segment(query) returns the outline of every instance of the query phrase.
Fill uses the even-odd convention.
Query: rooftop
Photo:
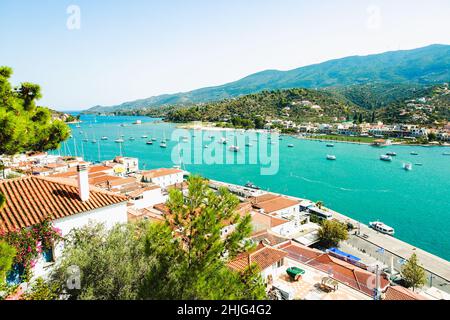
[[[259,209],[263,209],[265,213],[271,213],[300,204],[301,203],[297,200],[290,199],[282,196],[268,193],[260,196],[255,197],[251,199],[253,207]]]
[[[158,168],[160,169],[156,169],[143,172],[143,176],[149,178],[155,178],[168,175],[180,173],[183,173],[183,170],[178,169],[174,168]]]
[[[120,203],[127,201],[126,197],[116,195],[106,191],[91,187],[89,200],[83,202],[79,197],[76,182],[57,178],[48,178],[30,176],[22,178],[7,180],[0,182],[0,191],[6,196],[6,204],[4,208],[0,210],[0,230],[9,231],[13,231],[18,228],[22,228],[29,227],[48,219],[54,220]]]
[[[253,251],[239,254],[236,258],[229,262],[228,265],[231,269],[238,271],[243,271],[249,266],[254,263],[256,263],[261,271],[271,266],[287,256],[287,253],[279,249],[266,245],[261,242]]]

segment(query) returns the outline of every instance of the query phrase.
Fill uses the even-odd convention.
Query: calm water
[[[450,148],[434,147],[396,146],[380,149],[365,145],[335,143],[335,148],[327,148],[325,142],[299,140],[291,137],[284,137],[280,142],[279,172],[273,176],[260,176],[260,165],[184,165],[188,171],[201,174],[209,178],[242,185],[250,181],[263,188],[272,191],[324,202],[326,206],[365,223],[378,219],[395,228],[397,237],[450,261],[450,156],[443,156],[443,152],[450,152]],[[177,141],[168,141],[168,149],[159,148],[159,142],[164,135],[169,139],[175,125],[143,117],[103,117],[83,116],[84,123],[78,128],[71,124],[74,138],[66,142],[57,153],[74,155],[75,145],[78,155],[84,155],[87,160],[94,161],[110,159],[119,154],[120,150],[119,144],[113,141],[123,133],[125,142],[121,145],[123,155],[140,158],[140,169],[146,169],[174,166],[171,158],[173,147],[177,146]],[[379,155],[392,150],[398,154],[391,163],[379,161]],[[424,166],[413,166],[413,170],[408,172],[402,169],[402,162],[420,163]],[[159,139],[152,145],[145,145],[146,140],[140,137],[145,134]],[[329,153],[336,155],[338,161],[329,161],[324,158]],[[83,138],[93,139],[95,137],[99,143],[82,142]],[[142,120],[142,125],[131,125],[137,119]],[[109,136],[109,141],[100,141],[101,136]],[[419,152],[417,156],[409,155],[413,151]],[[288,144],[293,144],[295,148],[287,148]],[[136,139],[133,141],[127,140],[132,136]],[[224,145],[224,153],[229,152]],[[128,126],[121,127],[122,122]],[[202,134],[196,130],[195,135]],[[205,140],[209,135],[205,133]],[[257,149],[252,147],[247,150]]]

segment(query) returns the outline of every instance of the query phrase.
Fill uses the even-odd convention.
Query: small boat
[[[142,121],[140,120],[135,120],[137,121],[133,122],[134,125],[138,125],[142,124]]]
[[[129,139],[130,141],[134,141],[136,139],[134,137],[130,137]]]
[[[221,138],[219,143],[223,144],[227,144],[227,140],[226,139],[222,137],[223,138]]]
[[[414,151],[409,154],[413,155],[418,155],[418,153]]]
[[[392,157],[388,155],[381,155],[380,158],[380,160],[385,161],[392,161]]]
[[[145,143],[148,145],[153,145],[153,141],[151,140],[149,140]]]
[[[165,140],[162,140],[160,144],[160,147],[163,148],[167,148],[167,144]]]
[[[334,144],[326,144],[326,147],[334,147]]]
[[[101,136],[101,140],[108,140],[108,137],[107,136],[103,136],[102,138]]]
[[[207,145],[204,146],[205,149],[210,147]]]
[[[369,226],[373,229],[382,233],[387,234],[392,236],[395,232],[393,228],[379,221],[374,221],[376,222],[369,222]]]
[[[403,169],[407,171],[413,170],[412,169],[412,164],[410,163],[404,163],[403,165]]]
[[[444,152],[443,155],[446,156],[450,156],[450,152]]]
[[[328,160],[336,160],[336,156],[334,155],[327,155],[326,158]]]
[[[253,145],[250,143],[246,143],[245,145],[246,147],[250,147]]]
[[[156,141],[158,139],[154,138],[151,138],[152,141]]]
[[[387,152],[386,155],[393,156],[397,156],[396,152]]]
[[[94,144],[98,142],[96,141],[98,140],[94,139],[90,142]]]
[[[148,136],[147,135],[143,135],[143,136],[140,137],[144,139],[148,138]]]
[[[115,142],[118,143],[123,143],[124,141],[124,139],[120,138],[118,139],[116,139]]]
[[[293,148],[295,146],[292,144],[288,144],[289,149],[290,148]]]
[[[238,146],[233,145],[231,146],[230,146],[229,150],[234,152],[238,152],[240,150]]]
[[[416,166],[423,166],[423,164],[421,163],[415,163]]]
[[[245,185],[245,187],[252,188],[250,189],[260,190],[260,187],[257,186],[251,182],[247,182]]]

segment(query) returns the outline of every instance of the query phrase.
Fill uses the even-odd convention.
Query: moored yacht
[[[145,143],[148,145],[153,145],[153,141],[151,140],[149,140]]]
[[[245,185],[245,187],[252,188],[250,189],[260,190],[260,187],[257,186],[251,182],[247,182]]]
[[[124,139],[120,138],[119,138],[114,141],[117,143],[123,143],[124,141]]]
[[[414,151],[409,154],[413,155],[418,155],[418,153]]]
[[[396,156],[398,155],[394,152],[387,152],[386,155],[392,156]]]
[[[107,136],[103,136],[102,135],[101,140],[108,140],[108,137]]]
[[[334,155],[327,155],[326,158],[328,160],[336,160],[336,156]]]
[[[295,146],[293,144],[289,144],[288,146],[289,148],[293,148]]]
[[[395,232],[395,230],[391,227],[379,221],[374,221],[376,222],[369,222],[369,226],[373,229],[382,233],[393,236]]]
[[[326,147],[334,147],[334,144],[326,144]]]
[[[381,155],[380,158],[380,160],[385,161],[392,161],[392,157],[388,155]]]

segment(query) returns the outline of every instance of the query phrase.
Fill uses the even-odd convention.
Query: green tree
[[[12,266],[14,259],[16,255],[16,250],[5,242],[4,241],[0,241],[0,286],[4,282],[7,275]]]
[[[58,300],[60,293],[60,288],[57,283],[50,283],[46,282],[43,278],[39,277],[32,283],[30,290],[23,295],[23,300]]]
[[[56,120],[52,120],[51,113],[48,108],[36,106],[36,100],[41,99],[41,91],[38,85],[26,82],[22,83],[18,88],[13,89],[9,81],[12,74],[12,69],[8,67],[0,67],[0,129],[0,154],[8,154],[10,155],[26,151],[44,151],[57,148],[61,142],[68,138],[69,134],[69,129],[62,121]]]
[[[418,259],[416,253],[413,253],[412,255],[402,267],[401,273],[404,280],[407,286],[413,288],[413,292],[417,288],[422,287],[426,282],[426,278],[424,269],[419,265]]]
[[[346,226],[338,221],[334,220],[326,220],[323,221],[319,230],[319,237],[321,244],[327,248],[337,246],[341,240],[342,241],[348,239],[348,231]]]

